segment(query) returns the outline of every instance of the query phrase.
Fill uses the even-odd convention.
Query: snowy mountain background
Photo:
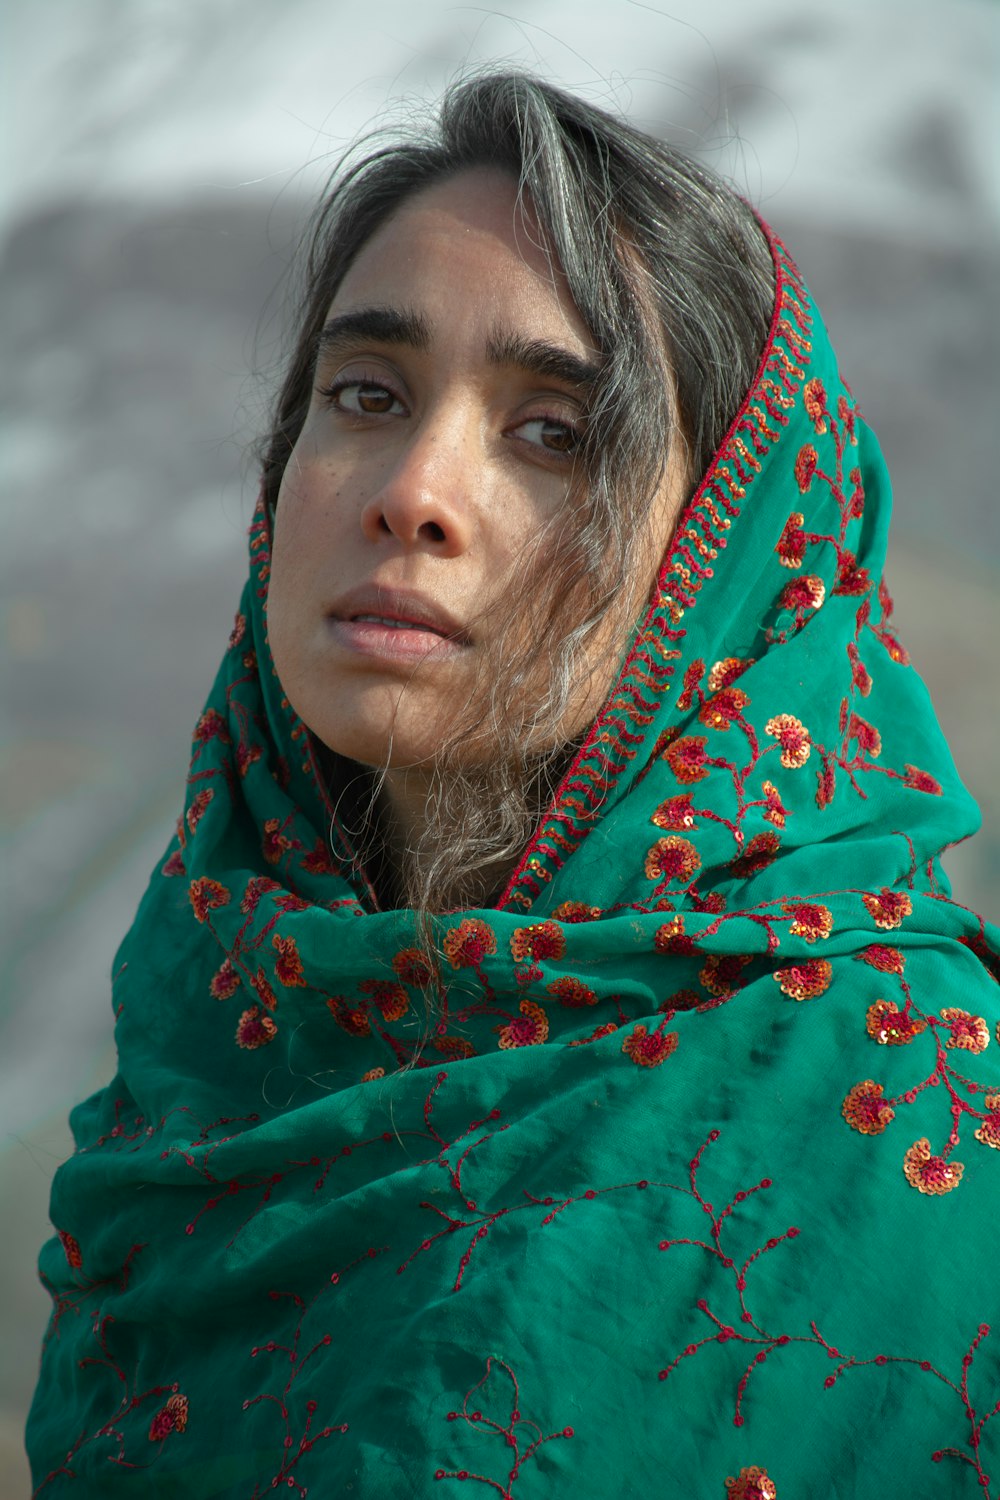
[[[180,806],[190,732],[227,635],[244,571],[244,533],[255,491],[252,450],[283,347],[286,277],[304,220],[334,159],[366,125],[415,116],[455,73],[490,61],[524,66],[702,149],[779,228],[822,306],[845,371],[883,443],[898,498],[889,573],[901,634],[928,683],[960,767],[993,827],[950,859],[958,899],[996,911],[1000,874],[995,767],[1000,509],[996,503],[999,180],[996,163],[997,8],[988,0],[842,0],[835,10],[788,0],[675,0],[669,10],[627,1],[509,0],[502,15],[477,6],[391,0],[372,6],[304,0],[6,0],[0,20],[4,160],[0,172],[0,437],[6,546],[0,560],[4,656],[2,756],[4,992],[0,1006],[0,1190],[7,1251],[0,1358],[0,1500],[27,1492],[20,1436],[47,1307],[34,1274],[53,1170],[68,1150],[67,1107],[110,1074],[109,962]]]

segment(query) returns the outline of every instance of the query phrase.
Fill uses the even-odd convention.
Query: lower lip
[[[459,654],[465,648],[461,642],[419,626],[396,628],[375,621],[331,619],[329,623],[334,640],[340,647],[362,656],[414,663],[432,654],[439,660]]]

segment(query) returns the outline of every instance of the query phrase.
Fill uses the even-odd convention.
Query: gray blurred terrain
[[[282,351],[285,273],[311,199],[293,176],[321,127],[326,150],[334,131],[323,110],[348,109],[338,141],[358,126],[357,76],[377,95],[432,92],[462,62],[510,58],[628,109],[630,92],[594,94],[593,75],[545,39],[563,34],[576,9],[553,0],[533,6],[546,31],[483,32],[482,13],[430,4],[416,21],[396,5],[382,31],[309,0],[280,7],[287,47],[277,48],[274,8],[259,0],[194,7],[206,24],[186,29],[156,1],[17,4],[10,23],[23,71],[17,167],[0,210],[0,431],[7,545],[0,559],[4,641],[2,756],[4,987],[0,1008],[0,1189],[5,1251],[0,1379],[0,1500],[28,1493],[20,1436],[47,1305],[34,1277],[53,1170],[69,1150],[66,1109],[110,1074],[110,961],[181,805],[190,729],[219,662],[244,575],[244,535],[255,493],[253,449]],[[779,0],[751,7],[691,1],[669,18],[624,4],[604,7],[618,35],[613,58],[597,31],[579,43],[600,75],[628,80],[638,123],[703,131],[709,94],[718,133],[738,142],[744,188],[778,227],[822,306],[846,375],[884,446],[898,498],[889,572],[901,635],[929,686],[962,774],[983,807],[988,830],[949,858],[958,900],[996,913],[1000,891],[1000,841],[995,770],[1000,512],[996,503],[997,183],[986,152],[991,5],[956,3],[939,50],[929,5],[848,7],[832,27]],[[41,18],[57,14],[70,25],[50,49]],[[889,21],[907,15],[910,54]],[[225,48],[230,72],[213,74],[207,63]],[[275,133],[304,118],[305,140]],[[386,59],[401,47],[400,87]],[[267,181],[249,181],[255,151]]]

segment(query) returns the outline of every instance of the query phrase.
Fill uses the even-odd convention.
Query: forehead
[[[331,314],[374,306],[405,306],[416,310],[433,325],[502,323],[539,336],[558,337],[581,352],[593,353],[593,340],[571,296],[563,271],[545,248],[543,236],[531,207],[511,175],[491,169],[470,169],[412,195],[381,225],[354,258],[330,305]]]

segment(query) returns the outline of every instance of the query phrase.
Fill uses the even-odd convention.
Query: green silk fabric
[[[923,686],[893,633],[882,574],[891,494],[878,446],[843,382],[817,311],[778,241],[772,332],[745,404],[683,518],[608,700],[496,908],[442,917],[435,954],[410,912],[379,911],[334,822],[309,735],[283,696],[265,638],[270,519],[260,507],[250,533],[250,576],[223,665],[195,731],[184,815],[113,966],[118,1076],[72,1114],[77,1151],[57,1174],[41,1271],[54,1303],[28,1435],[36,1493],[50,1497],[441,1496],[787,1500],[1000,1494],[1000,1076],[995,936],[951,897],[939,854],[976,827]],[[442,996],[428,1020],[428,984]]]

